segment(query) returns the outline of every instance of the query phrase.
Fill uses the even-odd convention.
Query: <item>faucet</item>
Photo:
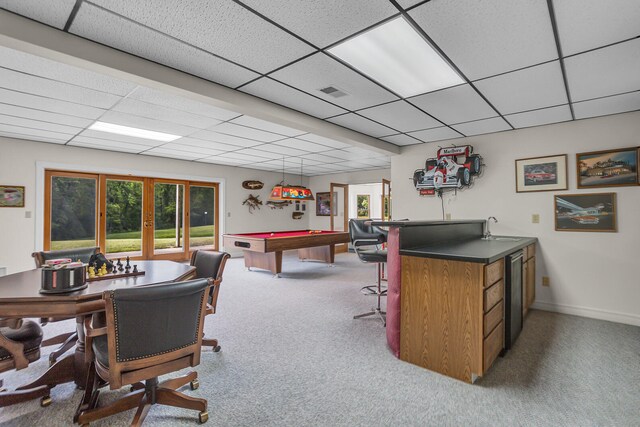
[[[493,220],[495,224],[499,221],[493,216],[490,216],[485,222],[485,232],[483,236],[484,241],[485,240],[490,240],[493,238],[490,231],[490,220]]]

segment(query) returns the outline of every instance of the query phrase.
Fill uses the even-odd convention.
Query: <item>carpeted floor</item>
[[[340,254],[334,269],[320,263],[298,262],[294,255],[285,256],[283,278],[275,279],[267,272],[245,272],[242,259],[233,259],[227,264],[216,315],[207,319],[206,335],[218,337],[223,348],[219,354],[204,349],[198,370],[201,386],[196,392],[185,388],[187,394],[209,399],[210,426],[376,426],[399,425],[432,426],[453,425],[476,426],[640,426],[640,328],[596,320],[532,310],[514,349],[504,358],[500,358],[486,376],[472,386],[400,361],[387,350],[384,329],[377,319],[353,320],[352,316],[370,308],[374,298],[362,296],[358,289],[366,282],[373,283],[375,267],[360,263],[353,254]],[[53,405],[41,409],[37,401],[0,409],[0,423],[14,426],[68,426],[82,393],[68,383],[52,390]],[[155,405],[148,415],[147,426],[197,425],[197,412]],[[14,387],[43,372],[47,366],[47,347],[41,359],[24,371],[3,373],[6,387]],[[110,426],[128,425],[134,415],[131,411],[91,425]],[[47,337],[72,327],[73,322],[45,326]],[[111,401],[127,391],[103,391],[101,402]]]

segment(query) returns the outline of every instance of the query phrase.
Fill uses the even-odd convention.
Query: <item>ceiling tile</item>
[[[68,143],[68,145],[77,146],[88,148],[97,148],[105,150],[134,153],[138,153],[149,149],[151,147],[136,144],[132,144],[118,141],[107,141],[93,138],[83,137],[76,137]]]
[[[214,156],[206,158],[197,159],[198,162],[208,163],[229,166],[236,166],[245,165],[249,162],[240,160],[228,158],[224,158],[220,156]]]
[[[41,110],[90,119],[96,119],[106,111],[103,109],[97,108],[59,100],[36,95],[28,94],[0,88],[0,102],[13,105]]]
[[[131,92],[137,86],[129,82],[86,70],[15,50],[0,46],[0,58],[2,58],[0,66],[24,73],[39,76],[53,80],[67,83],[92,89],[103,92],[124,96]]]
[[[186,44],[153,30],[93,6],[85,2],[80,9],[69,32],[129,53],[185,72],[232,88],[259,77],[259,74]]]
[[[242,146],[235,145],[208,140],[194,138],[188,137],[184,137],[174,141],[182,145],[187,145],[195,147],[200,147],[218,150],[223,151],[233,151],[238,150],[242,148]],[[258,143],[254,143],[257,145]]]
[[[11,116],[0,114],[0,123],[28,128],[50,131],[70,135],[75,135],[83,129],[81,128],[42,121],[25,118]]]
[[[262,78],[239,89],[242,91],[254,95],[267,100],[299,111],[316,117],[323,118],[345,113],[346,110],[300,91],[268,78]]]
[[[190,154],[185,152],[178,152],[174,150],[167,150],[160,148],[154,148],[139,154],[145,155],[170,158],[174,159],[192,161],[200,158],[204,156]]]
[[[403,100],[394,102],[358,111],[358,114],[366,117],[393,128],[401,132],[405,132],[432,128],[442,126],[442,124],[412,105]]]
[[[640,89],[640,37],[630,41],[605,48],[578,55],[565,59],[565,64],[572,102],[633,91]]]
[[[380,138],[386,141],[400,146],[410,145],[422,143],[422,141],[417,140],[408,135],[402,134],[394,135]]]
[[[458,123],[492,117],[497,115],[493,108],[486,102],[482,98],[470,85],[467,84],[441,90],[409,99],[409,101],[443,122],[447,124]]]
[[[507,122],[500,117],[496,117],[487,119],[455,125],[451,126],[467,136],[477,135],[490,133],[507,130],[511,130],[511,128]]]
[[[267,72],[314,51],[310,46],[249,11],[233,1],[217,1],[213,7],[203,7],[201,0],[184,0],[169,4],[161,0],[150,1],[143,3],[124,0],[94,0],[95,3],[126,17],[208,51],[246,66],[260,72]]]
[[[640,3],[636,0],[616,0],[614,3],[600,0],[563,0],[554,2],[554,8],[563,55],[569,55],[639,36],[640,11]]]
[[[68,18],[70,15],[76,0],[58,0],[53,2],[38,0],[0,0],[0,7],[18,14],[60,29],[64,28]]]
[[[432,129],[419,131],[408,134],[413,137],[418,139],[423,142],[429,142],[450,139],[459,138],[463,137],[457,132],[447,127],[441,127]]]
[[[377,123],[353,113],[347,114],[327,119],[329,121],[345,127],[371,136],[376,137],[397,133],[397,129],[392,129]]]
[[[114,141],[151,147],[155,146],[162,145],[162,142],[158,141],[124,135],[122,135],[92,130],[85,130],[77,137],[85,137],[97,140],[105,141],[109,142]]]
[[[322,153],[322,154],[336,158],[344,161],[349,160],[358,160],[364,157],[368,152],[363,153],[361,152],[351,152],[343,150],[339,150],[335,150],[327,151]]]
[[[5,131],[0,129],[0,136],[7,137],[7,138],[24,139],[32,141],[42,142],[46,142],[60,144],[65,144],[67,141],[66,137],[62,139],[58,138],[52,138],[32,135],[27,133],[17,133]]]
[[[293,148],[310,152],[321,152],[325,151],[330,150],[330,147],[315,143],[295,138],[291,138],[273,143],[274,145],[278,145],[286,147]]]
[[[0,67],[0,87],[13,90],[46,97],[107,109],[113,106],[121,97],[115,95],[102,92],[44,78],[29,75],[6,69]]]
[[[258,146],[255,148],[249,148],[233,151],[240,154],[254,156],[256,162],[261,161],[266,161],[266,159],[273,160],[279,160],[281,164],[282,156],[281,154],[266,151],[262,151],[260,148],[264,146]]]
[[[238,125],[228,122],[226,122],[209,128],[208,130],[218,133],[264,142],[272,142],[286,138],[282,135],[276,134],[253,128]]]
[[[390,167],[390,159],[363,159],[359,162],[364,163],[365,163],[372,166],[381,167]]]
[[[309,133],[296,138],[308,141],[313,142],[333,148],[343,148],[350,147],[352,145],[338,141],[328,138],[313,134]]]
[[[291,128],[267,121],[244,115],[234,119],[230,121],[232,123],[253,128],[291,137],[301,135],[307,132],[296,129]]]
[[[419,3],[425,1],[430,1],[428,0],[397,0],[398,4],[405,9],[406,9]]]
[[[86,127],[93,123],[93,120],[86,119],[78,117],[55,113],[30,108],[26,108],[17,106],[4,104],[0,103],[0,114],[17,117],[25,118],[59,124],[82,128]]]
[[[473,80],[552,60],[558,57],[549,11],[545,1],[518,0],[505,1],[501,0],[457,0],[454,6],[448,1],[430,1],[410,11],[410,15],[469,79]]]
[[[323,53],[318,53],[275,72],[270,76],[273,78],[350,110],[356,110],[398,99],[395,95]],[[337,98],[324,93],[319,90],[332,85],[348,95]]]
[[[287,157],[303,155],[309,153],[306,151],[275,144],[265,144],[258,147],[254,147],[257,149],[280,155],[280,157],[285,156]]]
[[[278,0],[274,1],[252,0],[243,0],[243,3],[254,9],[301,37],[321,48],[338,41],[391,16],[399,12],[386,0],[351,0],[346,2],[342,0],[307,1],[291,0]]]
[[[229,120],[240,115],[239,113],[217,107],[189,99],[173,95],[156,90],[139,86],[128,98],[136,99],[153,104],[183,111],[196,115],[214,118],[223,121]]]
[[[45,130],[31,128],[19,126],[8,124],[0,123],[0,133],[8,133],[26,135],[30,136],[36,139],[39,138],[44,138],[54,140],[69,140],[73,135]]]
[[[493,105],[499,111],[503,114],[508,114],[568,103],[562,72],[559,61],[554,61],[549,63],[505,74],[474,82],[474,84]]]
[[[354,161],[347,161],[345,162],[338,163],[334,166],[338,167],[342,167],[352,169],[360,169],[369,168],[372,166],[367,164]]]
[[[326,154],[312,153],[314,154],[309,154],[301,155],[300,157],[304,159],[307,159],[324,163],[330,164],[340,160],[341,159],[335,157],[324,155]]]
[[[100,119],[100,121],[115,124],[160,132],[176,135],[185,136],[196,131],[195,128],[153,119],[115,111],[107,111]]]
[[[236,161],[240,161],[244,163],[253,163],[257,162],[261,160],[266,160],[266,158],[264,159],[256,159],[256,157],[252,155],[245,154],[241,154],[236,152],[229,152],[218,156],[216,156],[222,159],[230,159]]]
[[[168,143],[161,146],[163,149],[189,153],[198,154],[202,157],[217,155],[221,154],[225,152],[225,150],[212,149],[208,147],[199,147],[185,144],[181,144],[177,142],[172,143]]]
[[[229,135],[218,133],[208,130],[201,130],[190,135],[188,137],[202,140],[215,142],[232,145],[238,147],[253,147],[261,144],[261,142],[253,140]]]
[[[586,118],[604,115],[614,114],[631,111],[640,110],[640,91],[635,92],[576,103],[573,104],[574,112],[576,119]]]
[[[177,124],[199,129],[204,129],[215,125],[222,122],[215,118],[188,113],[183,111],[148,103],[134,99],[126,98],[119,103],[111,110],[134,115]]]
[[[504,116],[515,128],[523,128],[573,120],[572,119],[571,112],[568,104],[554,107],[531,111]]]

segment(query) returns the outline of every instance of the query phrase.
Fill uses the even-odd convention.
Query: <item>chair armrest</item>
[[[91,363],[95,356],[93,352],[92,343],[94,337],[108,334],[107,333],[107,327],[94,328],[92,324],[93,316],[91,315],[85,317],[84,321],[85,337],[85,363]]]
[[[22,325],[23,319],[21,318],[6,319],[2,318],[1,320],[0,318],[0,327],[7,327],[13,329],[17,329],[21,327]]]
[[[11,355],[13,359],[15,369],[18,370],[25,368],[29,365],[29,361],[26,358],[24,354],[24,346],[23,344],[9,339],[0,332],[0,346],[8,351]]]
[[[354,248],[360,246],[372,246],[377,245],[381,243],[378,239],[357,239],[352,242],[352,244]]]

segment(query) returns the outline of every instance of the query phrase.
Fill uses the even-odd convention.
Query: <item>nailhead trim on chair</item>
[[[33,352],[39,349],[40,347],[40,345],[36,345],[38,346],[33,347],[23,350],[23,352],[25,355],[29,353]],[[8,355],[8,356],[1,357],[0,360],[1,361],[12,359],[13,357],[12,355]]]
[[[178,347],[173,348],[168,350],[147,355],[124,359],[120,357],[119,345],[118,332],[118,321],[115,300],[113,299],[114,295],[114,291],[110,291],[111,299],[113,308],[116,339],[116,362],[124,362],[143,359],[159,355],[164,354],[184,348],[196,344],[198,340],[198,328],[202,310],[202,304],[206,291],[202,292],[198,314],[196,322],[196,335],[193,341]]]

